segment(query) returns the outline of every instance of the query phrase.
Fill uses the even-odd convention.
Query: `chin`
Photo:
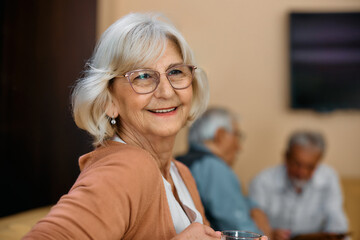
[[[178,128],[163,129],[159,130],[157,135],[163,137],[168,137],[172,136],[177,135],[181,128],[177,127]]]

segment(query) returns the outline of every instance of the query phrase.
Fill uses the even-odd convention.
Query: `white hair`
[[[185,64],[196,65],[192,51],[183,37],[180,33],[165,17],[160,14],[147,13],[143,14],[139,13],[131,13],[121,18],[111,25],[102,35],[96,47],[92,56],[86,65],[86,69],[84,73],[84,77],[77,81],[72,93],[72,103],[74,120],[78,127],[85,130],[91,134],[94,138],[93,145],[103,145],[105,140],[113,136],[116,130],[117,125],[112,126],[108,120],[113,116],[107,116],[106,111],[111,102],[111,93],[109,88],[115,76],[121,75],[128,71],[140,68],[151,61],[155,61],[161,57],[165,50],[167,41],[171,40],[178,46]],[[193,90],[193,98],[189,116],[189,121],[195,120],[206,109],[209,97],[208,82],[204,72],[200,69],[196,70],[194,79],[192,84]],[[116,119],[119,123],[120,118]]]
[[[208,109],[205,113],[194,122],[190,128],[188,138],[190,143],[200,144],[207,140],[211,140],[214,139],[216,132],[219,128],[223,128],[231,133],[233,130],[233,121],[237,120],[237,116],[236,116],[229,111],[223,108],[213,107]]]
[[[325,150],[325,141],[323,135],[319,132],[308,130],[298,130],[291,134],[288,141],[287,145],[287,149],[286,151],[287,155],[290,155],[291,151],[292,151],[293,147],[298,146],[305,148],[314,148],[318,150],[321,154],[323,154]]]

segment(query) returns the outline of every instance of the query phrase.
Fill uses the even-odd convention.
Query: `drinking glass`
[[[257,239],[261,239],[262,235],[255,233],[246,231],[234,230],[224,230],[226,231],[222,231],[221,240],[246,240]]]

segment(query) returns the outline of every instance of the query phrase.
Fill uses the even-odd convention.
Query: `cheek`
[[[288,175],[293,176],[297,174],[295,174],[296,170],[293,168],[295,167],[287,166],[287,169]]]
[[[236,147],[235,143],[232,138],[228,137],[226,140],[225,142],[224,140],[224,147],[226,150],[226,152],[231,153],[233,153],[235,151]]]
[[[184,91],[181,97],[182,102],[186,104],[190,104],[190,106],[193,98],[193,90],[191,85],[189,88],[182,90]]]
[[[117,98],[118,102],[121,107],[130,108],[136,108],[134,109],[143,108],[149,101],[150,94],[146,94],[142,95],[136,93],[130,88],[129,87],[122,89],[123,90],[117,92]]]
[[[185,92],[182,92],[178,95],[181,103],[182,105],[182,111],[181,111],[184,117],[188,118],[192,107],[193,96],[192,89],[190,86],[189,89],[187,89],[181,90]]]
[[[233,141],[233,145],[235,149],[238,149],[239,147],[239,142],[236,136],[235,138],[234,136]]]
[[[304,174],[300,168],[294,167],[292,170],[292,175],[298,178],[303,178],[304,176],[305,175],[306,177],[306,174]]]
[[[135,95],[130,93],[124,93],[124,95],[120,95],[117,99],[117,106],[120,117],[124,119],[128,119],[128,120],[132,119],[136,120],[140,118],[143,113],[144,108],[146,107],[149,102],[149,96],[145,95]]]

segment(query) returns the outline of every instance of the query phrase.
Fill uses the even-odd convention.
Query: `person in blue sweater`
[[[175,157],[189,167],[195,179],[201,199],[205,209],[205,213],[213,228],[217,230],[242,230],[266,234],[271,231],[267,218],[264,212],[258,208],[256,203],[252,201],[243,194],[240,181],[234,172],[231,167],[235,162],[237,153],[241,150],[240,140],[241,134],[236,116],[225,108],[214,107],[208,109],[199,119],[194,122],[190,128],[188,137],[189,141],[189,151],[184,155]]]

